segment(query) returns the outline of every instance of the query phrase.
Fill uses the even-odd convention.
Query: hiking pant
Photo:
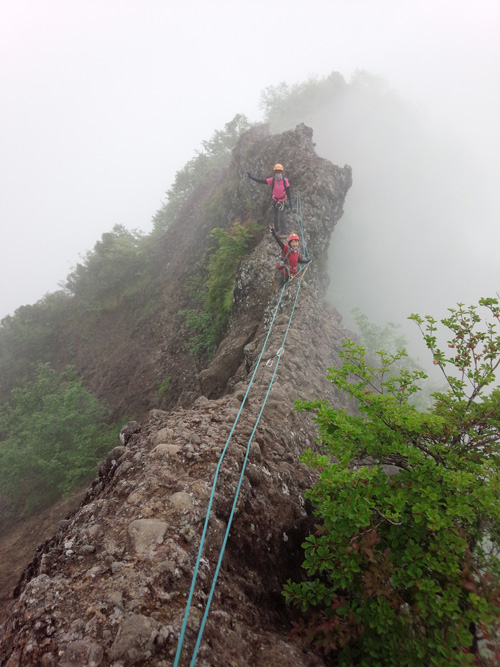
[[[285,202],[273,202],[274,218],[274,227],[277,233],[286,235],[285,205]]]
[[[277,283],[278,290],[279,289],[281,289],[288,280],[293,277],[289,272],[285,270],[283,271],[277,268],[276,271],[276,278],[275,283]]]
[[[273,287],[276,289],[281,290],[283,286],[287,280],[287,277],[278,269],[276,269],[276,270],[273,282]]]

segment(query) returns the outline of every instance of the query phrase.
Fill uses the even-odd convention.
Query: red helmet
[[[290,241],[295,240],[299,241],[299,236],[297,234],[293,233],[289,235],[288,242],[292,242]]]

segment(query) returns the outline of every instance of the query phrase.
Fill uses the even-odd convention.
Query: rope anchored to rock
[[[266,365],[267,367],[271,367],[273,365],[274,359],[281,357],[284,351],[284,348],[282,347],[277,351],[276,355],[275,355],[267,360]]]
[[[198,634],[196,643],[189,667],[194,667],[216,584],[232,522],[237,505],[244,474],[252,441],[260,420],[271,390],[281,357],[284,352],[285,344],[297,302],[304,272],[301,272],[295,297],[281,346],[276,355],[266,362],[266,366],[269,366],[269,361],[277,360],[268,388],[248,442],[231,511],[208,598]],[[248,386],[240,407],[221,455],[215,473],[196,562],[195,566],[174,662],[174,667],[178,667],[180,658],[191,605],[199,570],[212,506],[221,465],[226,453],[237,423],[239,419],[261,361],[271,333],[286,286],[286,282],[281,291],[264,343]]]

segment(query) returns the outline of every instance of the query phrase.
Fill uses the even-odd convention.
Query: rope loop
[[[277,357],[279,359],[284,352],[284,348],[282,347],[281,347],[274,356],[269,358],[266,363],[267,368],[268,367],[272,367],[274,361]]]

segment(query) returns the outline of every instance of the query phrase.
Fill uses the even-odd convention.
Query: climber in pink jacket
[[[287,199],[290,210],[292,209],[292,200],[290,194],[290,185],[288,179],[283,176],[283,166],[277,163],[274,168],[274,175],[272,178],[262,179],[255,178],[247,171],[248,177],[255,182],[271,186],[271,194],[272,204],[274,211],[274,225],[281,237],[286,238],[285,210]]]

